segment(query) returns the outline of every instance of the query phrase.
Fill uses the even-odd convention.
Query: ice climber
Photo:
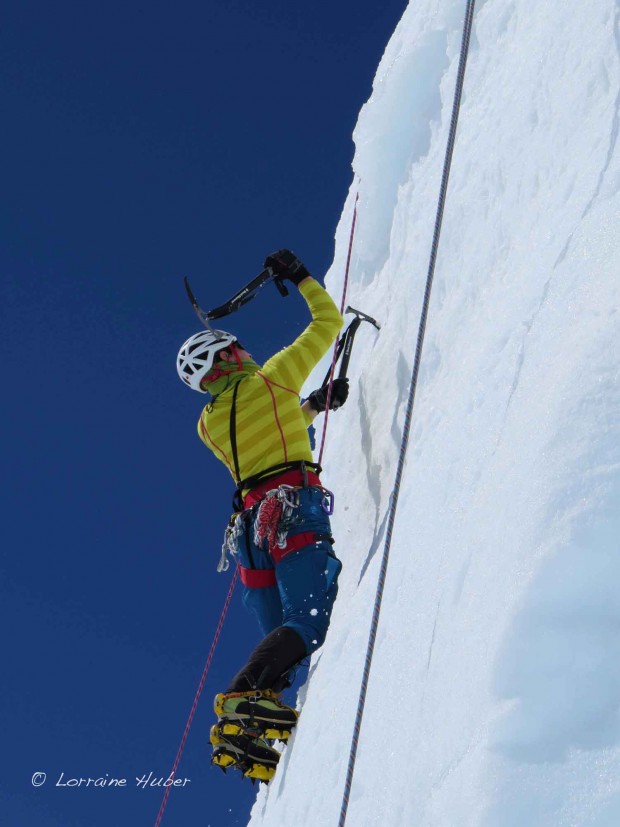
[[[344,321],[330,296],[290,250],[279,250],[264,261],[280,280],[289,280],[297,286],[308,305],[313,319],[300,336],[260,367],[235,336],[220,330],[204,330],[186,340],[177,357],[177,371],[186,385],[199,392],[212,394],[198,421],[199,437],[230,470],[237,486],[234,512],[226,532],[224,551],[230,549],[239,568],[245,607],[255,616],[264,637],[214,704],[218,721],[212,728],[213,762],[223,768],[238,767],[249,777],[268,781],[273,775],[280,754],[268,742],[274,739],[287,740],[298,713],[280,700],[279,693],[291,684],[294,667],[323,644],[330,621],[341,564],[334,553],[329,519],[331,495],[321,484],[318,467],[313,462],[307,427],[326,406],[326,388],[317,389],[300,405],[300,391],[309,374],[334,341]],[[336,379],[333,384],[330,408],[341,407],[348,395],[348,379]]]

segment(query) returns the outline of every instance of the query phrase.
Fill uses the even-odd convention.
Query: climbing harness
[[[475,0],[467,0],[466,10],[448,141],[445,155],[427,278],[417,340],[397,469],[390,503],[384,548],[376,594],[352,739],[338,827],[344,827],[348,808],[370,671],[376,638],[394,525],[409,437],[427,319],[449,177],[453,153],[474,13]]]
[[[289,537],[290,529],[297,524],[296,513],[299,508],[299,493],[304,487],[319,491],[321,495],[320,508],[328,516],[332,516],[334,511],[334,493],[320,485],[302,486],[281,484],[274,488],[267,490],[255,504],[241,512],[233,514],[225,531],[220,560],[217,567],[218,572],[227,571],[229,566],[228,554],[234,558],[238,551],[238,540],[243,534],[249,521],[254,521],[253,539],[256,546],[267,549],[276,563],[292,551],[315,542],[317,538],[333,540],[330,536],[317,535],[313,532],[306,532]],[[247,585],[253,585],[244,579],[243,571],[255,572],[257,570],[242,568],[242,581]],[[255,578],[253,573],[245,578]]]

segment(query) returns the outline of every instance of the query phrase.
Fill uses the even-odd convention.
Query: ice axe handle
[[[356,316],[351,322],[340,339],[337,346],[333,364],[335,365],[342,355],[342,359],[338,375],[340,379],[346,378],[348,368],[355,335],[362,321],[366,321],[372,323],[377,329],[381,329],[375,319],[349,306],[347,306],[345,313],[352,313]],[[327,373],[323,382],[322,387],[328,387],[331,374],[331,367]],[[336,410],[338,406],[331,409]]]
[[[277,288],[281,295],[285,297],[289,295],[289,291],[283,282],[280,278],[276,277],[274,280]]]
[[[361,323],[361,319],[357,316],[351,323],[347,329],[345,334],[345,338],[342,353],[342,358],[339,373],[339,378],[346,378],[354,339],[356,333]]]

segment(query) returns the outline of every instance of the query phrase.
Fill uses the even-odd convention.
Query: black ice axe
[[[196,314],[200,320],[207,328],[211,328],[210,321],[229,315],[254,298],[262,287],[273,280],[282,296],[288,296],[288,291],[281,279],[277,277],[271,268],[267,267],[226,302],[222,305],[207,311],[203,310],[197,302],[187,277],[184,278],[185,287],[189,299]]]
[[[363,320],[369,322],[378,330],[380,330],[380,326],[375,319],[364,313],[348,305],[344,313],[352,313],[356,316],[350,323],[338,343],[334,363],[335,365],[342,356],[342,359],[337,378],[341,379],[346,377],[351,355],[355,335]],[[330,367],[321,386],[323,389],[329,385],[332,367]],[[333,411],[339,407],[335,401]]]

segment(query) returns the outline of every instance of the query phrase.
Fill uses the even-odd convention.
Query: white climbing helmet
[[[177,369],[179,376],[184,383],[196,391],[203,393],[208,391],[201,389],[201,382],[211,369],[214,363],[216,354],[224,348],[237,340],[235,336],[222,330],[209,329],[193,335],[180,348],[177,358]]]

